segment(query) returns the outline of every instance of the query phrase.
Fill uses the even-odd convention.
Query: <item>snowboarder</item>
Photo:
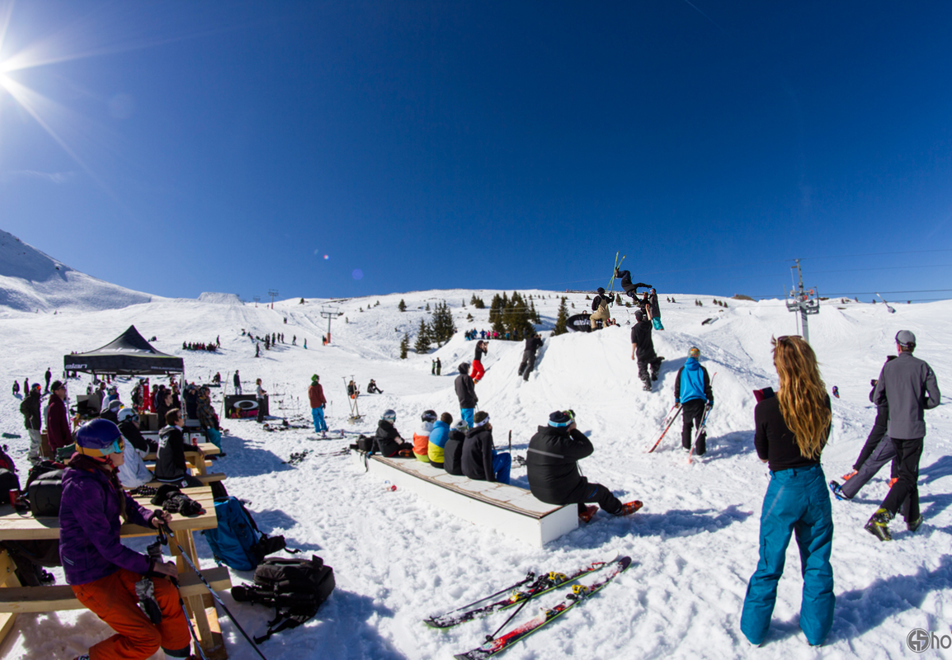
[[[942,402],[935,374],[927,363],[912,356],[916,346],[916,337],[910,330],[900,330],[895,337],[899,357],[884,365],[874,392],[874,405],[886,403],[889,408],[888,433],[895,447],[899,460],[899,479],[891,489],[879,508],[865,525],[865,529],[882,540],[891,540],[888,524],[898,511],[904,500],[909,497],[909,508],[905,520],[908,531],[915,532],[922,525],[917,485],[919,465],[926,430],[923,415],[924,410],[936,407]]]
[[[469,479],[510,484],[511,456],[508,452],[497,452],[494,447],[492,433],[492,426],[490,422],[489,415],[486,411],[480,411],[475,414],[474,421],[474,427],[467,431],[462,454],[462,471]]]
[[[819,457],[829,437],[832,417],[830,402],[812,348],[799,336],[784,336],[772,341],[774,362],[780,381],[778,394],[758,403],[755,408],[755,448],[761,461],[768,463],[771,475],[762,506],[759,561],[748,585],[740,623],[741,631],[750,643],[757,646],[763,643],[769,629],[779,581],[782,576],[788,543],[795,529],[799,549],[803,580],[799,625],[811,645],[822,645],[832,625],[834,610],[833,573],[830,561],[833,537],[832,509]]]
[[[542,346],[543,342],[539,333],[532,333],[526,340],[522,359],[518,371],[518,375],[523,377],[524,381],[528,381],[529,375],[535,367],[536,351]]]
[[[526,458],[530,491],[536,498],[545,503],[561,505],[577,503],[580,518],[588,522],[597,510],[590,510],[584,503],[595,502],[608,513],[615,515],[626,515],[640,508],[640,503],[623,504],[610,490],[601,484],[591,483],[579,472],[578,461],[590,455],[595,451],[591,441],[577,429],[573,411],[551,412],[547,426],[539,426],[537,432],[530,440]]]
[[[682,446],[686,451],[691,449],[694,424],[699,430],[706,409],[713,407],[714,403],[710,377],[706,368],[699,364],[700,350],[696,347],[692,347],[689,351],[689,356],[682,368],[678,371],[674,388],[676,405],[682,407]],[[706,433],[700,432],[694,452],[701,457],[706,451]]]
[[[234,389],[236,394],[242,395],[242,389],[240,377],[238,369],[236,370],[233,377],[233,383]]]
[[[488,343],[481,340],[477,342],[475,350],[475,357],[472,364],[471,377],[474,383],[480,382],[486,372],[481,362],[482,356],[488,352]]]
[[[461,411],[461,417],[466,423],[468,428],[472,428],[474,421],[474,411],[478,398],[475,392],[474,382],[472,378],[468,375],[470,367],[469,363],[463,362],[458,367],[459,374],[455,381],[455,390],[458,398]]]
[[[632,360],[637,360],[639,377],[643,383],[645,391],[651,391],[652,387],[651,382],[657,380],[662,359],[656,355],[651,335],[653,326],[648,321],[644,312],[640,309],[635,312],[636,323],[631,329]],[[649,365],[651,370],[649,377]]]
[[[322,433],[325,438],[328,429],[324,417],[324,410],[327,402],[320,384],[318,374],[313,374],[311,380],[311,384],[308,389],[308,395],[312,412],[312,418],[314,425],[315,433]]]
[[[383,394],[383,391],[379,389],[374,379],[371,379],[367,387],[367,393],[371,394],[376,393]]]
[[[615,278],[621,280],[621,285],[624,290],[626,295],[630,297],[632,301],[637,303],[638,299],[638,288],[649,288],[651,285],[640,282],[632,285],[630,271],[626,270],[618,270],[616,267],[615,274]]]
[[[598,321],[607,321],[610,316],[608,307],[614,303],[613,297],[607,296],[604,288],[599,287],[596,294],[593,299],[591,305],[592,313],[589,319],[592,331],[599,328]]]

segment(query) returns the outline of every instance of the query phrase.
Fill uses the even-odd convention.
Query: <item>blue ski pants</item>
[[[471,430],[474,426],[474,408],[469,408],[467,409],[460,409],[461,417],[467,424]]]
[[[510,453],[506,452],[497,452],[493,449],[493,457],[492,461],[494,474],[496,482],[506,484],[510,484],[511,463],[512,462]]]
[[[322,408],[312,408],[312,415],[315,431],[316,432],[326,432],[328,429],[324,417],[324,409]]]
[[[824,641],[832,625],[835,600],[833,574],[830,562],[833,534],[833,525],[830,498],[822,468],[817,465],[807,468],[793,468],[771,473],[771,479],[764,499],[761,517],[759,559],[756,570],[749,582],[741,618],[741,631],[752,644],[760,645],[766,637],[775,603],[778,583],[783,572],[786,552],[791,535],[795,534],[800,553],[803,584],[799,624],[810,644],[817,645]]]

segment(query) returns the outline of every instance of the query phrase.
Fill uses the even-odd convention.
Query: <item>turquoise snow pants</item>
[[[312,408],[312,417],[316,433],[325,432],[328,430],[324,417],[324,411],[323,406],[319,408]]]
[[[833,574],[830,560],[832,547],[833,527],[830,497],[822,468],[817,465],[807,468],[794,468],[771,473],[771,479],[764,499],[761,519],[759,559],[756,570],[749,582],[741,618],[741,631],[752,644],[760,645],[766,637],[775,603],[778,583],[784,568],[786,551],[791,535],[795,534],[800,553],[803,585],[799,625],[812,645],[821,645],[831,628],[835,602]]]

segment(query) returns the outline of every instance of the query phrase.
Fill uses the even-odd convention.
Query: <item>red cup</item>
[[[18,497],[20,493],[18,489],[9,489],[9,501],[11,506],[15,506]]]

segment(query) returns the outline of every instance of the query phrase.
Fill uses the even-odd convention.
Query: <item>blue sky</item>
[[[130,2],[0,1],[0,187],[0,227],[73,267],[122,286],[162,295],[193,297],[206,290],[238,293],[247,300],[276,288],[282,297],[368,295],[433,288],[583,288],[607,285],[617,250],[635,276],[665,292],[779,296],[790,283],[790,259],[802,257],[806,283],[829,293],[920,300],[950,297],[952,264],[952,58],[948,46],[950,3],[822,2],[737,3],[720,0],[621,2]]]

